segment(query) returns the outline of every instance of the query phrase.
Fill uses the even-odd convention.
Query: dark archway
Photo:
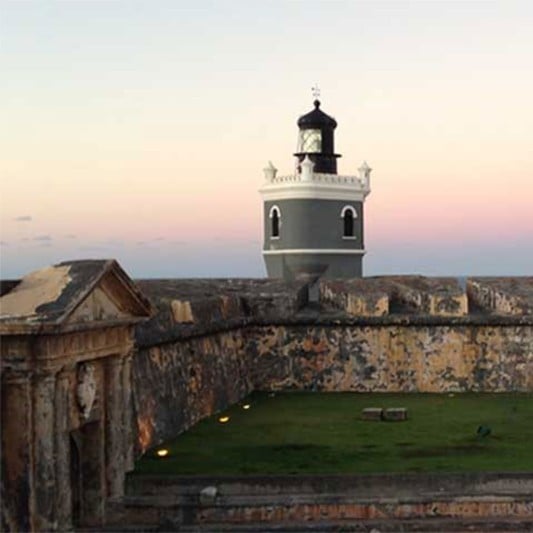
[[[102,429],[100,421],[94,421],[83,425],[77,430],[70,432],[70,451],[71,455],[70,462],[72,510],[72,517],[73,525],[90,526],[97,526],[102,524],[104,519],[105,499],[105,482],[104,473],[105,469],[104,460],[105,460]]]

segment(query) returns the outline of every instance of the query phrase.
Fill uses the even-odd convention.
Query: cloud
[[[70,239],[75,239],[78,237],[74,234],[67,234],[66,236],[65,234],[65,238]]]
[[[9,246],[9,243],[6,241],[0,241],[0,246]]]
[[[14,218],[15,221],[20,222],[26,222],[31,221],[33,220],[32,216],[26,215],[22,215],[24,216],[18,216]]]
[[[52,237],[49,235],[41,235],[33,238],[34,241],[44,242],[48,242],[52,241]]]

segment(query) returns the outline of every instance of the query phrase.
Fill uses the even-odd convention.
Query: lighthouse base
[[[267,270],[268,278],[282,278],[288,281],[299,280],[314,281],[320,277],[328,279],[337,278],[353,278],[362,277],[362,258],[364,253],[361,249],[360,253],[345,253],[341,254],[335,253],[308,252],[296,253],[268,253],[262,252]]]

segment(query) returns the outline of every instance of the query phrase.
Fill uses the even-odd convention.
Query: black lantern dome
[[[297,124],[300,129],[319,128],[327,127],[325,128],[335,129],[337,126],[337,122],[331,117],[319,109],[321,104],[318,99],[314,101],[314,109],[310,112],[302,116],[298,119]]]
[[[299,129],[298,151],[294,155],[298,158],[300,163],[308,156],[314,164],[314,171],[318,173],[324,173],[337,174],[337,169],[336,160],[340,155],[334,153],[334,131],[337,126],[337,121],[325,113],[320,108],[320,100],[314,100],[314,109],[310,112],[300,117],[297,122]]]

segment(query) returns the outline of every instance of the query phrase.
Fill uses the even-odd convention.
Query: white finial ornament
[[[263,171],[265,175],[265,179],[268,181],[272,181],[276,178],[277,169],[276,169],[271,161],[269,161],[267,165],[263,170]]]
[[[304,159],[301,163],[301,181],[311,181],[313,176],[314,162],[310,159],[308,155],[306,155]]]
[[[362,165],[358,169],[359,173],[359,177],[362,182],[366,184],[367,188],[369,186],[370,182],[370,174],[372,170],[369,166],[365,160]]]
[[[318,86],[318,84],[315,84],[315,86],[311,88],[314,99],[318,99],[320,96],[320,90]]]

